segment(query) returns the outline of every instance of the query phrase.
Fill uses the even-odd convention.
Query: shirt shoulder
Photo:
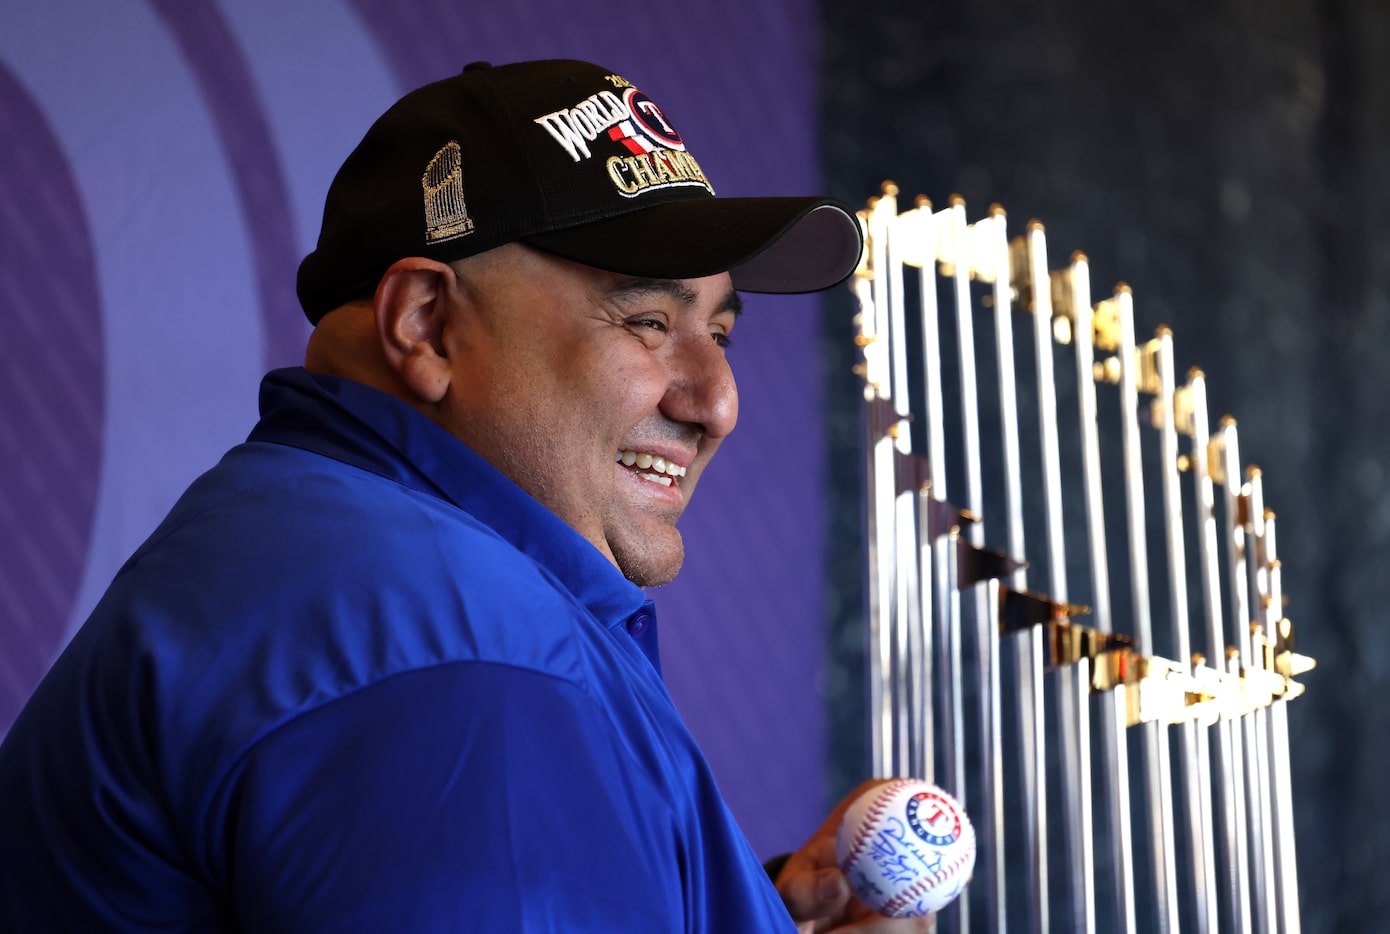
[[[225,767],[262,736],[307,711],[394,676],[454,662],[484,662],[536,672],[590,691],[595,661],[610,651],[607,629],[538,565],[465,512],[436,497],[340,462],[280,445],[243,445],[192,486],[148,542],[128,562],[55,668],[56,679],[92,685],[94,695],[123,696],[132,670],[142,672],[138,700],[146,712],[137,727],[157,732],[169,787],[205,794]],[[191,813],[205,802],[182,801]]]

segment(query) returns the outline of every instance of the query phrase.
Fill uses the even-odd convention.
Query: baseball
[[[954,798],[939,787],[923,781],[899,779],[870,789],[854,800],[843,817],[836,838],[836,859],[860,900],[884,916],[911,917],[933,913],[951,902],[969,882],[975,861],[976,835],[967,815]]]

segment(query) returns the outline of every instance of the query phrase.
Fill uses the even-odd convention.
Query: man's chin
[[[676,577],[683,564],[684,548],[680,533],[672,527],[666,527],[660,534],[631,541],[610,539],[609,544],[618,567],[629,580],[641,587],[656,587],[668,583]]]

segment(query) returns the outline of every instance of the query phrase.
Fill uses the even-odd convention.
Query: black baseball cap
[[[308,319],[315,324],[330,310],[373,289],[391,263],[410,255],[451,262],[516,240],[584,264],[629,275],[660,278],[696,278],[728,271],[737,290],[794,294],[822,289],[843,281],[857,267],[863,236],[855,214],[834,199],[811,197],[720,198],[666,113],[622,76],[589,62],[554,60],[501,65],[470,64],[459,75],[411,91],[379,118],[341,167],[329,189],[318,244],[299,266],[297,292]]]

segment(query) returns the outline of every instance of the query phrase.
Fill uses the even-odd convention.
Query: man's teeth
[[[638,476],[665,486],[670,486],[675,478],[686,476],[687,469],[656,455],[628,450],[618,452],[616,461],[628,467],[636,467]]]

